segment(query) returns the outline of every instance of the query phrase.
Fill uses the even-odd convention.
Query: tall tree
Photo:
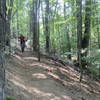
[[[67,52],[70,53],[71,51],[71,46],[70,39],[69,30],[67,26],[68,26],[66,23],[66,29],[65,27],[66,31],[67,43]],[[67,20],[66,11],[66,5],[64,1],[64,19]],[[71,54],[68,54],[68,59],[71,59]]]
[[[19,0],[17,0],[16,4],[17,10],[17,32],[19,36],[19,13],[18,9],[19,5]]]
[[[5,41],[6,27],[6,0],[0,0],[0,100],[6,100],[5,84],[5,71],[4,58],[3,54],[4,54]]]
[[[39,20],[40,22],[39,18],[40,20],[40,0],[38,0],[38,5],[37,18],[37,22],[38,34],[38,61],[40,61],[40,25]]]
[[[49,5],[49,0],[45,0],[46,5],[45,18],[45,29],[46,41],[46,52],[49,53],[50,47],[50,36],[49,23],[49,8],[50,10]]]
[[[38,0],[34,0],[33,3],[33,27],[32,25],[33,29],[33,50],[36,51],[38,50],[38,23],[37,14]]]
[[[80,81],[82,80],[83,71],[82,67],[81,54],[81,49],[82,35],[82,0],[76,0],[77,8],[77,42],[78,56],[78,62],[81,70]]]
[[[90,29],[91,25],[91,0],[86,0],[85,5],[85,29],[82,41],[82,48],[85,49],[86,49],[84,54],[87,55],[88,48],[89,44],[90,36],[90,31],[91,27]]]
[[[6,41],[7,39],[6,45],[8,45],[9,46],[9,50],[10,50],[10,43],[11,31],[11,25],[12,13],[13,4],[13,0],[9,0],[8,3],[9,9],[8,9],[7,22],[7,37]]]

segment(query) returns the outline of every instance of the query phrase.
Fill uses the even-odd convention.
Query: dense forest
[[[42,56],[48,57],[53,60],[60,63],[65,66],[67,65],[72,67],[80,73],[79,80],[81,83],[84,76],[84,75],[88,75],[94,79],[98,81],[100,81],[100,49],[100,0],[0,0],[0,100],[6,100],[6,86],[5,88],[6,80],[6,61],[5,62],[6,57],[10,56],[15,53],[16,53],[19,48],[18,45],[18,37],[22,34],[25,38],[26,44],[26,48],[35,53],[37,57],[39,62],[41,62]],[[64,99],[67,100],[75,100],[73,99]],[[54,100],[59,100],[57,99],[51,99]],[[39,99],[34,99],[37,100]],[[81,99],[84,100],[86,99]]]

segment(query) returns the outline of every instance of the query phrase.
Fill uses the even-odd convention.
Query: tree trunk
[[[46,5],[45,18],[45,27],[46,39],[46,52],[49,53],[50,47],[50,36],[49,23],[49,0],[45,0]]]
[[[90,36],[91,22],[91,0],[86,0],[86,2],[85,7],[86,5],[85,12],[85,30],[83,35],[82,44],[82,49],[85,51],[82,53],[82,57],[87,57],[89,44],[90,40]],[[85,70],[87,63],[87,61],[86,60],[82,60],[82,66]]]
[[[7,23],[7,34],[6,45],[9,46],[9,52],[11,52],[10,39],[11,35],[11,31],[10,26],[11,28],[11,23],[12,11],[13,4],[13,0],[10,0],[10,2],[9,6],[12,7],[8,10],[8,14],[7,18],[8,16]]]
[[[44,15],[43,11],[44,13],[43,8],[43,4],[41,4],[42,15],[42,19],[43,27],[43,31],[44,35],[46,35],[45,30],[45,20]]]
[[[40,0],[38,0],[38,9],[37,14],[37,18],[38,26],[37,24],[38,32],[38,61],[40,61],[40,38],[39,40],[40,36],[40,25],[39,21],[40,17]]]
[[[81,48],[82,34],[82,0],[76,0],[77,8],[77,42],[78,56],[78,62],[81,70],[80,81],[82,80],[83,72],[81,58]]]
[[[100,34],[99,27],[97,27],[98,39],[98,46],[100,50]],[[99,24],[98,23],[98,25],[99,25]]]
[[[71,52],[71,45],[70,40],[69,29],[67,28],[67,24],[66,26],[66,31],[67,43],[67,52]],[[66,20],[67,19],[66,12],[66,4],[64,2],[64,19]],[[71,54],[68,54],[68,59],[72,60],[71,59]]]
[[[3,53],[4,55],[5,41],[6,27],[6,0],[0,0],[0,100],[6,100],[5,84],[5,71],[4,58]]]
[[[17,8],[17,35],[21,34],[19,32],[19,13]],[[18,0],[16,5],[18,9],[19,5],[19,0]]]
[[[36,0],[34,0],[33,3],[33,50],[36,51],[38,50],[38,28],[37,25],[38,27],[37,18],[37,5],[38,1]]]
[[[91,20],[91,0],[86,0],[86,4],[84,5],[86,5],[85,14],[85,29],[84,36],[82,40],[82,48],[85,49],[89,47],[90,34]],[[85,55],[87,55],[87,50],[86,50],[85,54],[86,53]]]

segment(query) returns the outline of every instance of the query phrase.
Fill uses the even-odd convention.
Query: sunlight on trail
[[[60,77],[57,75],[50,72],[48,72],[48,75],[52,76],[54,79],[59,79],[60,81]]]
[[[32,74],[33,77],[40,79],[46,79],[48,77],[44,74],[38,73]]]
[[[52,67],[53,66],[48,66],[48,65],[41,63],[35,62],[31,64],[28,65],[32,67],[37,66],[44,69],[49,71],[53,71],[57,69]]]
[[[63,96],[65,95],[61,96],[66,100],[72,100],[72,98],[68,96]]]
[[[25,62],[25,60],[24,60],[19,56],[15,54],[13,56],[19,60],[23,62]]]
[[[25,60],[38,60],[38,58],[34,57],[24,57]]]
[[[61,97],[57,97],[55,94],[47,92],[41,91],[38,89],[33,87],[25,86],[25,84],[20,83],[16,80],[9,80],[17,86],[21,88],[20,89],[24,90],[39,97],[45,97],[49,99],[52,100],[61,100]],[[66,99],[67,100],[73,100],[68,96],[63,95],[62,98]],[[28,98],[27,94],[24,93],[24,92],[20,92],[23,93],[24,96]],[[41,74],[40,73],[40,75],[41,75]],[[50,98],[51,98],[52,99],[50,99]]]

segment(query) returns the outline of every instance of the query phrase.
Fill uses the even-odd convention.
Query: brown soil
[[[27,51],[22,54],[19,51],[18,53],[6,58],[6,64],[7,68],[6,72],[7,82],[7,94],[12,97],[16,100],[100,100],[100,83],[93,80],[85,76],[81,84],[79,81],[79,73],[73,69],[71,67],[67,66],[66,67],[50,59],[48,59],[44,57],[41,58],[41,62],[38,62],[38,61],[37,57],[33,55],[30,51]]]

